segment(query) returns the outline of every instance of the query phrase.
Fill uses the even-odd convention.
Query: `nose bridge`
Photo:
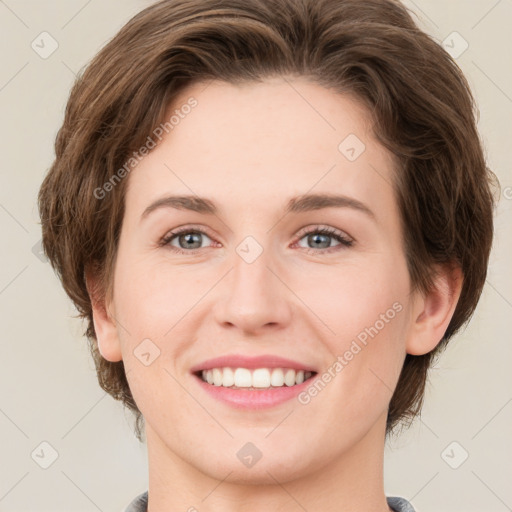
[[[232,260],[232,270],[226,278],[226,288],[217,306],[217,320],[224,324],[229,323],[247,331],[254,331],[266,325],[284,325],[290,318],[289,304],[285,286],[275,274],[276,260],[271,250],[259,243],[254,237],[248,236],[235,249]]]
[[[270,278],[275,278],[268,268],[271,264],[272,256],[268,247],[264,249],[253,237],[248,237],[236,247],[236,255],[233,259],[233,295],[237,294],[240,301],[246,289],[246,298],[252,301],[259,297],[264,297],[265,295],[274,296],[269,292],[273,285]]]

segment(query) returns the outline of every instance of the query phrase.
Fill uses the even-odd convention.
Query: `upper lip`
[[[287,368],[315,372],[317,371],[311,366],[291,359],[285,358],[275,355],[245,356],[243,355],[231,354],[207,360],[193,366],[190,371],[193,373],[203,370],[226,367],[254,369],[259,368]]]

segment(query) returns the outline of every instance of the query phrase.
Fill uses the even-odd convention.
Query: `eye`
[[[175,230],[169,233],[161,240],[160,245],[163,246],[169,246],[172,250],[182,254],[190,254],[203,248],[202,244],[204,237],[211,240],[209,236],[201,229],[194,229],[189,226]]]
[[[311,252],[317,254],[329,253],[353,246],[354,240],[344,233],[333,228],[315,226],[305,230],[300,233],[298,241],[294,244]],[[168,247],[173,251],[182,254],[194,254],[195,252],[205,248],[202,244],[205,238],[212,241],[203,229],[186,226],[172,231],[162,238],[159,245]],[[306,238],[306,244],[312,244],[312,247],[304,247],[299,242]],[[332,239],[339,243],[333,246],[331,244]]]
[[[328,253],[350,247],[354,244],[354,240],[350,238],[342,232],[330,227],[318,227],[318,226],[301,233],[301,237],[297,243],[306,238],[306,244],[312,244],[312,247],[303,247],[309,252],[318,253],[318,249],[322,253]],[[333,239],[338,242],[339,245],[331,246],[331,242]]]

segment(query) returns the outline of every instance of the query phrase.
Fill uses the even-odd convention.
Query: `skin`
[[[427,296],[412,291],[403,248],[400,217],[392,184],[394,169],[392,156],[374,139],[366,110],[356,101],[298,77],[235,86],[224,82],[196,83],[183,92],[172,107],[177,109],[192,95],[199,103],[129,175],[126,206],[115,269],[112,300],[94,306],[94,322],[101,354],[111,362],[123,359],[132,393],[145,418],[149,464],[149,510],[187,510],[192,506],[203,512],[258,511],[264,509],[283,512],[305,510],[388,512],[383,485],[383,457],[387,409],[406,353],[423,354],[434,349],[447,328],[460,292],[460,273],[440,272],[434,289]],[[239,411],[212,398],[203,391],[188,370],[198,362],[225,354],[275,354],[315,366],[321,375],[366,327],[372,326],[396,302],[402,309],[306,406],[294,400],[264,411]],[[289,198],[303,194],[336,192],[364,203],[375,216],[347,207],[283,214]],[[141,220],[144,210],[154,201],[170,194],[207,197],[219,207],[215,216],[173,208],[158,208]],[[179,225],[204,230],[194,250],[177,236],[167,246],[158,243]],[[356,134],[367,148],[353,163],[337,149],[348,134]],[[354,242],[349,248],[328,235],[316,242],[303,233],[305,228],[331,227]],[[143,339],[151,339],[161,354],[147,367],[132,353]],[[235,250],[246,237],[251,235],[264,251],[249,265]],[[263,454],[260,460],[249,469],[235,455],[249,441]]]

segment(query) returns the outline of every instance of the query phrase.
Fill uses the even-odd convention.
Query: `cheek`
[[[306,280],[302,275],[293,276],[298,296],[305,297],[308,307],[322,320],[334,337],[332,342],[342,350],[347,341],[356,337],[362,332],[362,339],[366,330],[376,325],[378,332],[390,331],[392,323],[394,329],[401,328],[401,317],[405,316],[396,310],[403,310],[410,291],[409,277],[405,261],[385,255],[375,255],[374,257],[366,258],[346,266],[317,268],[314,273],[309,272]]]
[[[137,259],[126,254],[118,259],[116,266],[115,299],[117,319],[126,326],[126,330],[138,336],[161,338],[172,326],[175,322],[189,310],[205,292],[206,288],[205,279],[201,279],[198,273],[191,271],[191,267],[171,267],[165,259],[159,258],[146,257]]]
[[[354,266],[349,271],[331,272],[329,280],[326,280],[321,293],[316,290],[312,298],[311,305],[329,328],[331,332],[323,338],[332,356],[331,372],[337,376],[334,378],[336,393],[348,394],[341,402],[354,404],[355,409],[362,415],[367,413],[368,396],[372,396],[377,409],[389,400],[399,375],[405,353],[405,344],[409,321],[409,277],[405,262],[390,258],[386,264],[384,258],[370,265]]]
[[[160,404],[169,403],[180,404],[178,408],[180,414],[199,415],[192,400],[187,400],[180,386],[176,386],[175,379],[180,377],[175,363],[187,349],[186,341],[189,337],[191,328],[186,314],[204,292],[195,285],[190,286],[191,268],[185,273],[178,269],[170,267],[168,263],[154,260],[149,257],[138,258],[122,252],[116,264],[115,279],[115,313],[119,326],[117,331],[122,345],[123,359],[130,388],[138,407],[151,424],[167,425],[171,432],[175,433],[176,413],[171,409],[160,408]],[[171,335],[173,343],[168,343]],[[145,353],[150,355],[144,360]]]

